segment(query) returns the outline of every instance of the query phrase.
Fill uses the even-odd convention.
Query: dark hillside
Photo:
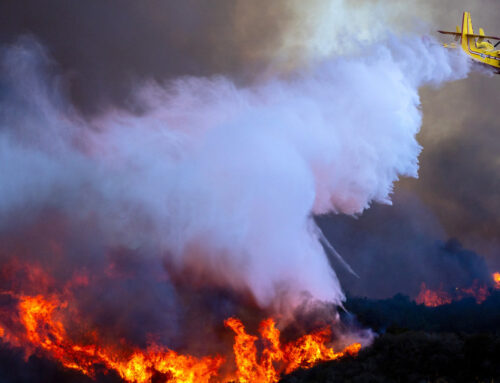
[[[463,300],[434,308],[418,305],[405,296],[397,295],[391,299],[377,300],[350,297],[345,305],[349,313],[344,316],[355,316],[362,325],[374,329],[379,334],[372,346],[363,349],[356,358],[350,357],[337,361],[325,363],[308,370],[301,370],[283,378],[282,383],[356,382],[421,383],[456,383],[485,382],[492,383],[500,381],[500,292],[495,291],[481,304],[477,304],[473,298]]]
[[[500,380],[500,336],[491,334],[460,335],[449,333],[428,333],[412,331],[398,334],[387,333],[379,337],[372,346],[364,350],[355,358],[348,358],[334,362],[325,363],[308,370],[298,371],[282,379],[281,383],[357,382],[417,383],[424,382],[443,383],[468,382],[496,382]]]

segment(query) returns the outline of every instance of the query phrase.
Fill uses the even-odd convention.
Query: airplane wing
[[[475,34],[466,34],[466,36],[476,38],[490,39],[495,40],[499,40],[500,42],[500,37],[491,36],[487,36]],[[442,34],[457,36],[462,36],[462,34],[457,32],[453,32],[443,31],[439,30],[438,32]]]
[[[439,33],[449,35],[457,36],[461,36],[462,34],[458,32],[453,32],[438,30]]]

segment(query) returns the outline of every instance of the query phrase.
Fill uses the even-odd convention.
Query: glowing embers
[[[453,291],[445,291],[442,286],[438,289],[434,290],[427,288],[426,284],[422,282],[420,291],[415,300],[417,304],[422,304],[428,307],[436,307],[464,299],[464,298],[473,297],[479,305],[486,300],[490,294],[488,287],[484,284],[480,284],[477,280],[470,287],[466,288],[457,288]]]
[[[233,379],[241,383],[270,383],[277,382],[282,374],[291,372],[299,368],[308,368],[319,362],[337,359],[347,354],[355,356],[361,347],[358,343],[352,344],[339,353],[326,346],[331,339],[330,327],[303,336],[294,341],[281,345],[280,340],[280,332],[276,327],[273,319],[267,319],[261,322],[259,329],[260,337],[259,348],[256,344],[258,337],[247,334],[242,322],[235,318],[230,318],[224,323],[236,333],[233,349],[237,371],[233,374],[229,373],[220,374],[221,367],[225,362],[234,360],[232,355],[225,357],[219,356],[198,358],[190,355],[183,355],[157,344],[151,344],[144,350],[122,342],[121,346],[104,344],[97,330],[90,330],[86,333],[72,336],[65,325],[68,321],[77,322],[80,331],[86,327],[78,322],[78,313],[74,312],[65,300],[54,295],[45,297],[41,295],[31,296],[7,293],[17,301],[17,312],[11,314],[18,323],[0,327],[0,334],[2,340],[24,348],[27,354],[37,351],[45,356],[56,360],[67,368],[77,370],[91,377],[95,377],[97,365],[116,371],[124,381],[136,383],[150,382],[156,373],[164,374],[166,382],[183,383],[223,382]]]
[[[309,368],[320,362],[334,360],[342,357],[347,354],[356,356],[362,345],[356,342],[347,347],[342,351],[338,352],[326,346],[331,337],[331,330],[327,328],[305,335],[294,341],[280,346],[280,333],[272,319],[268,319],[262,322],[259,329],[263,345],[260,360],[258,360],[256,343],[258,337],[247,334],[243,325],[238,319],[230,318],[224,323],[235,332],[234,352],[237,368],[237,374],[238,382],[243,383],[258,382],[267,383],[278,382],[281,373],[289,373],[299,368]]]

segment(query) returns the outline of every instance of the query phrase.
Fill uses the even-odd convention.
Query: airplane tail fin
[[[466,12],[463,13],[462,26],[462,34],[465,35],[469,33],[469,25],[470,13],[466,11]]]
[[[469,35],[473,34],[472,22],[471,21],[470,12],[466,11],[463,13],[462,30],[462,34],[461,39],[462,47],[466,50],[468,49],[469,41]]]

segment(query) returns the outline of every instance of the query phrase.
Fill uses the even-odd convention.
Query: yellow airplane
[[[455,40],[456,42],[460,41],[462,50],[475,61],[483,64],[494,69],[498,75],[500,73],[500,50],[494,50],[500,43],[500,37],[490,36],[485,35],[483,28],[479,28],[479,34],[474,34],[471,19],[470,12],[463,12],[462,31],[458,25],[456,28],[456,32],[438,31],[440,33],[455,36]],[[444,44],[445,47],[450,48],[457,48],[457,44],[454,43],[450,44]],[[494,45],[488,40],[498,40],[498,42]]]

